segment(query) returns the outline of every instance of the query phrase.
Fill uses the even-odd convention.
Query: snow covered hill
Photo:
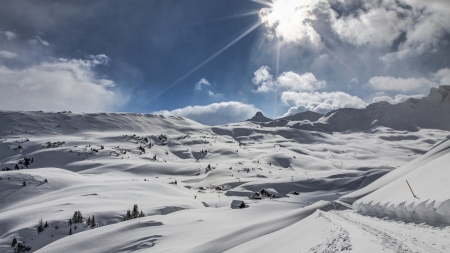
[[[450,97],[450,85],[443,85],[438,88],[431,88],[429,95],[420,99],[410,98],[406,101],[398,104],[391,104],[387,102],[379,102],[371,104],[363,109],[343,108],[332,111],[324,115],[311,112],[305,112],[268,122],[259,124],[263,127],[287,126],[291,128],[315,131],[332,132],[336,132],[368,130],[380,126],[386,127],[397,130],[416,131],[423,128],[434,129],[438,129],[450,131]]]
[[[109,113],[87,114],[82,113],[14,112],[1,111],[0,117],[0,252],[13,252],[11,245],[13,239],[37,252],[247,252],[251,250],[271,253],[281,248],[283,252],[337,252],[343,250],[358,252],[367,249],[360,245],[371,240],[372,249],[383,249],[387,252],[399,252],[398,247],[423,251],[445,252],[450,246],[443,241],[446,231],[419,225],[409,235],[428,233],[423,238],[437,240],[436,245],[413,246],[417,244],[394,241],[405,237],[393,233],[398,226],[406,230],[411,226],[362,216],[352,211],[341,211],[348,205],[335,202],[342,196],[363,191],[367,199],[370,188],[374,195],[395,180],[388,180],[373,187],[371,183],[407,167],[408,163],[425,164],[419,161],[426,160],[432,165],[442,145],[429,150],[447,137],[450,132],[434,129],[420,129],[414,132],[400,131],[384,127],[375,127],[369,131],[328,133],[320,131],[307,131],[290,127],[263,126],[259,123],[249,121],[221,126],[210,127],[182,118],[141,114]],[[432,198],[415,181],[420,175],[409,179],[419,198]],[[246,208],[240,209],[230,207],[233,200],[243,201]],[[80,223],[75,222],[77,210],[84,217]],[[376,237],[377,232],[389,228],[382,238]],[[42,232],[38,231],[40,219],[44,224]],[[293,234],[300,235],[302,241],[294,240]],[[441,168],[436,168],[436,173],[447,173]],[[438,204],[444,197],[433,197]],[[361,237],[361,231],[366,231],[367,237]],[[137,214],[133,216],[133,209],[136,204]]]

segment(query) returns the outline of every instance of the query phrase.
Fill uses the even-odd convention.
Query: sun
[[[298,42],[304,40],[309,40],[313,42],[319,39],[319,37],[312,26],[311,21],[316,19],[314,14],[313,14],[318,2],[317,0],[274,0],[266,7],[261,9],[259,14],[261,21],[265,26],[268,32],[268,37],[275,38],[288,42]]]

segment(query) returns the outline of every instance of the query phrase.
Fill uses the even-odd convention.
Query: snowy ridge
[[[450,181],[450,170],[448,166],[450,163],[450,140],[447,140],[423,156],[389,173],[376,181],[367,187],[347,196],[341,197],[342,200],[363,195],[377,187],[381,187],[364,197],[355,201],[353,205],[357,211],[365,214],[390,217],[406,221],[419,222],[425,222],[436,225],[443,224],[450,224],[450,193],[446,190]],[[406,181],[411,185],[413,193],[411,192]]]
[[[368,130],[381,126],[397,130],[416,131],[423,128],[434,129],[438,129],[450,131],[450,100],[450,85],[443,85],[438,88],[431,88],[429,95],[420,99],[411,98],[404,102],[397,104],[392,104],[383,101],[371,104],[363,109],[343,108],[332,111],[324,115],[311,112],[305,112],[278,119],[267,123],[259,123],[263,127],[286,126],[292,128],[314,131],[331,132],[338,132]]]

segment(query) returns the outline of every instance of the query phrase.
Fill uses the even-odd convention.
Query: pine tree
[[[89,226],[91,225],[91,219],[89,216],[86,223],[88,227]]]
[[[139,217],[139,213],[138,206],[137,204],[134,204],[132,215],[133,220],[134,218],[138,218]]]
[[[43,181],[46,183],[48,183],[48,180],[46,179]]]
[[[145,217],[145,215],[142,211],[141,209],[140,216],[141,217]]]
[[[46,220],[44,227],[45,228],[47,228],[49,226],[47,221]]]
[[[15,247],[17,243],[17,239],[15,237],[12,242],[11,247]]]
[[[26,186],[27,185],[25,181],[23,181],[23,186]]]
[[[126,216],[126,220],[130,220],[132,218],[130,209],[128,209]]]
[[[72,227],[73,221],[72,223],[72,219],[69,219],[68,223],[70,227],[71,225]]]
[[[15,170],[19,170],[19,165],[17,163],[15,166]]]
[[[40,233],[44,231],[44,226],[42,218],[41,219],[40,221],[39,221],[37,229],[38,233]]]
[[[94,215],[93,214],[91,221],[91,228],[94,228],[96,225],[96,223]]]
[[[70,228],[69,233],[69,235],[72,235],[72,228]]]

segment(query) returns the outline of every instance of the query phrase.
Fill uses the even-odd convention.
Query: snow
[[[360,192],[366,193],[376,187],[381,187],[364,197],[357,200],[354,204],[356,210],[365,214],[390,217],[412,222],[424,222],[436,225],[450,224],[450,193],[446,190],[450,181],[450,169],[448,166],[450,163],[450,140],[448,140],[430,150],[426,155],[414,160],[381,178],[367,187],[354,194],[355,195],[362,195]],[[408,181],[413,191],[412,193],[406,181]]]
[[[366,131],[309,131],[298,129],[296,124],[310,120],[300,117],[264,123],[250,121],[210,127],[184,118],[125,113],[15,112],[0,111],[0,169],[11,168],[26,157],[32,157],[34,162],[20,170],[0,171],[0,252],[14,252],[11,243],[14,237],[37,252],[200,252],[337,252],[343,250],[351,252],[446,252],[448,248],[448,227],[433,227],[422,224],[412,224],[360,215],[366,214],[418,222],[433,221],[445,226],[449,216],[448,196],[444,190],[449,179],[445,166],[448,162],[449,132],[438,128],[420,128],[408,131],[376,126]],[[69,226],[68,221],[77,210],[86,218],[95,215],[97,225],[92,229],[85,223]],[[126,213],[136,203],[146,216],[123,222]],[[41,234],[36,232],[37,223],[41,218],[50,225]],[[263,189],[276,196],[252,199],[253,194]],[[245,202],[247,208],[231,209],[232,201]],[[412,196],[404,180],[409,181],[419,200]],[[359,213],[347,209],[353,207],[345,203],[350,203]],[[402,207],[408,211],[399,212]]]

